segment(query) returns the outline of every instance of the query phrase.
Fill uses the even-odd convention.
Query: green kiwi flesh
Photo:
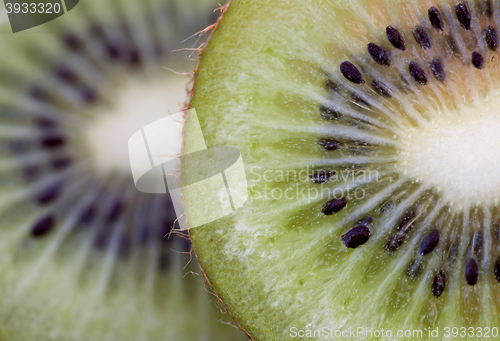
[[[179,111],[187,97],[186,86],[190,78],[165,69],[169,68],[179,72],[192,72],[196,63],[190,51],[172,52],[177,49],[195,46],[196,37],[183,44],[183,40],[203,29],[215,20],[213,10],[218,6],[216,1],[126,0],[115,1],[85,0],[63,17],[33,29],[14,34],[5,26],[0,37],[0,156],[0,340],[13,341],[44,340],[232,340],[247,339],[241,331],[222,322],[231,320],[221,314],[208,291],[192,256],[187,238],[171,234],[176,218],[169,195],[141,193],[135,188],[126,151],[128,138],[145,125]],[[122,141],[117,134],[125,129],[125,122],[130,130]],[[96,129],[107,116],[111,119],[103,129]],[[137,100],[135,107],[130,107],[130,100]],[[133,113],[131,121],[124,111]]]
[[[189,230],[194,250],[208,280],[233,317],[254,340],[333,339],[430,339],[438,329],[437,339],[458,340],[466,329],[468,339],[497,338],[500,319],[500,294],[499,159],[499,63],[497,31],[500,17],[499,1],[329,1],[237,1],[232,1],[202,54],[195,78],[194,91],[190,107],[195,109],[208,146],[232,146],[239,149],[245,165],[249,197],[246,205],[221,219]],[[182,189],[188,220],[201,212],[195,201],[213,189]],[[184,131],[186,152],[192,148],[190,136],[197,126],[188,120]],[[196,173],[200,164],[184,164],[183,175],[186,180]],[[349,334],[358,328],[375,334]]]

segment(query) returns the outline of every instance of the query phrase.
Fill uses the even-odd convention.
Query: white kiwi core
[[[133,134],[147,125],[167,116],[181,111],[187,97],[186,89],[189,82],[189,76],[167,74],[166,76],[154,81],[149,80],[133,79],[119,92],[117,98],[113,99],[114,105],[109,107],[100,108],[96,114],[97,119],[93,120],[85,130],[84,140],[90,150],[90,156],[97,171],[130,174],[130,164],[128,152],[128,141]],[[182,139],[182,125],[175,125],[172,132],[165,132],[166,136]],[[169,154],[180,155],[182,150],[171,150]],[[171,146],[178,146],[178,143],[172,143]],[[170,71],[162,70],[160,72],[168,73]]]
[[[485,203],[494,204],[500,191],[500,122],[498,118],[500,114],[500,96],[496,95],[488,98],[481,102],[461,109],[457,112],[452,112],[441,114],[422,126],[414,129],[404,138],[400,164],[406,174],[424,184],[439,190],[445,199],[452,204],[462,207]]]

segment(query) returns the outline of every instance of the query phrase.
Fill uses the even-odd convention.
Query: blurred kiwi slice
[[[202,269],[231,314],[255,340],[330,339],[429,339],[438,330],[437,339],[498,337],[500,298],[499,155],[500,144],[498,31],[500,7],[497,1],[291,1],[232,1],[203,53],[197,70],[191,107],[196,109],[208,146],[233,146],[240,150],[246,169],[249,200],[240,210],[189,232]],[[207,194],[185,188],[183,192],[188,217],[199,215],[196,199]],[[198,167],[187,164],[182,175],[189,178]],[[188,138],[195,127],[188,122],[184,135]]]
[[[216,21],[213,11],[218,6],[215,1],[131,0],[101,1],[85,0],[66,15],[45,25],[14,34],[6,27],[0,36],[2,51],[0,58],[0,250],[0,340],[235,340],[247,338],[236,328],[223,324],[228,318],[222,315],[205,288],[190,252],[190,244],[187,238],[170,234],[177,218],[169,195],[142,194],[133,186],[126,143],[132,134],[158,119],[180,111],[186,101],[189,76],[176,74],[166,68],[180,72],[193,72],[196,57],[191,51],[177,52],[173,50],[200,46],[196,37],[185,43],[180,42]]]

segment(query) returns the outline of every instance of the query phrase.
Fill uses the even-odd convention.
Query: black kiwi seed
[[[118,45],[112,42],[107,42],[107,44],[105,46],[105,51],[109,59],[111,60],[118,61],[121,56],[121,51]]]
[[[129,64],[134,67],[138,67],[139,66],[141,62],[141,58],[139,53],[136,48],[129,52],[128,60]]]
[[[124,208],[124,203],[122,199],[118,198],[117,197],[109,208],[106,218],[107,222],[110,223],[116,221],[122,212]]]
[[[319,143],[325,150],[332,151],[338,150],[342,145],[342,143],[336,140],[330,139],[323,139],[319,141]]]
[[[468,8],[466,4],[467,3],[460,3],[455,6],[455,10],[457,18],[463,28],[467,30],[470,30],[471,24],[471,16]]]
[[[83,85],[79,87],[79,91],[81,99],[85,104],[91,104],[95,103],[98,99],[98,96],[96,92],[91,88],[87,86]]]
[[[369,240],[371,233],[369,227],[363,224],[359,224],[351,228],[348,232],[341,236],[342,241],[345,246],[349,248],[356,248],[364,244]]]
[[[394,234],[389,240],[388,244],[386,246],[386,250],[392,252],[394,252],[398,250],[407,238],[408,236],[409,235],[397,233],[399,234]]]
[[[102,43],[103,50],[106,55],[109,59],[114,61],[118,60],[121,55],[121,51],[119,47],[116,42],[109,41],[106,36],[103,27],[97,23],[93,23],[90,28],[90,33],[94,38]]]
[[[476,260],[472,257],[468,262],[465,269],[465,274],[466,280],[469,285],[474,286],[477,282],[478,281],[479,269]]]
[[[370,107],[370,104],[366,102],[363,98],[354,93],[352,93],[351,92],[350,97],[354,102],[358,104],[366,107]]]
[[[84,225],[89,225],[94,219],[96,217],[97,211],[96,207],[92,205],[90,205],[86,207],[79,213],[78,222],[79,224]]]
[[[40,205],[45,205],[50,203],[54,201],[59,195],[60,194],[62,185],[59,183],[55,183],[39,192],[35,199],[36,199],[36,202]]]
[[[389,66],[390,65],[389,58],[386,51],[384,49],[377,45],[372,43],[369,43],[367,48],[370,55],[374,61],[381,65]]]
[[[444,24],[443,21],[440,11],[435,7],[431,7],[428,11],[429,19],[433,27],[438,30],[442,31],[443,29]]]
[[[427,83],[427,77],[424,71],[417,63],[413,62],[412,61],[409,65],[409,71],[414,80],[421,85],[426,85]]]
[[[484,60],[481,54],[480,54],[475,51],[473,52],[472,53],[472,65],[478,69],[482,69],[482,68],[484,65]]]
[[[70,84],[74,84],[78,81],[78,77],[75,72],[69,68],[65,65],[57,65],[55,69],[55,73],[57,77],[66,83]]]
[[[373,222],[373,216],[369,216],[365,218],[364,218],[357,223],[357,225],[367,225]]]
[[[419,25],[414,28],[412,32],[415,39],[421,48],[426,49],[428,49],[432,47],[430,39],[424,29]]]
[[[42,117],[37,117],[34,121],[35,126],[39,129],[42,130],[51,130],[56,128],[59,126],[58,122],[54,119],[48,117],[40,116]]]
[[[31,230],[31,235],[34,237],[41,237],[45,235],[49,232],[51,231],[54,226],[55,223],[55,219],[53,215],[49,214],[49,215],[44,216],[37,221],[36,221]]]
[[[435,59],[433,59],[430,64],[430,68],[436,80],[443,82],[445,81],[445,72],[442,64],[439,60]]]
[[[400,50],[404,51],[406,48],[406,43],[403,37],[399,31],[393,27],[391,26],[390,26],[386,28],[386,34],[388,39],[394,47]]]
[[[314,183],[326,183],[334,174],[335,176],[335,172],[331,172],[326,170],[319,170],[310,176],[311,181]]]
[[[347,206],[347,199],[345,198],[335,198],[326,203],[321,212],[325,215],[331,215],[336,213],[340,211]]]
[[[78,51],[82,48],[83,44],[81,39],[75,34],[71,32],[66,32],[63,36],[62,40],[65,46],[69,49],[73,51]]]
[[[380,95],[384,97],[390,98],[391,97],[391,93],[390,92],[385,84],[377,80],[373,80],[372,83],[371,83],[375,91]]]
[[[446,40],[448,44],[450,50],[455,54],[459,52],[459,49],[457,44],[453,36],[452,35],[448,35],[447,37],[446,35]]]
[[[325,87],[329,90],[333,92],[339,92],[340,88],[340,86],[335,82],[331,79],[327,79],[325,82]]]
[[[344,77],[350,81],[356,84],[364,84],[365,82],[359,70],[350,62],[346,61],[340,64],[340,70]]]
[[[498,46],[498,42],[496,30],[490,26],[489,25],[486,29],[485,34],[485,39],[489,48],[493,51],[495,51],[496,50]]]
[[[423,256],[427,255],[433,251],[438,244],[440,239],[440,234],[438,230],[434,230],[424,237],[420,245],[419,252],[422,256]]]
[[[497,259],[494,266],[494,274],[496,279],[499,284],[500,282],[500,258],[497,258]]]
[[[434,278],[432,285],[432,292],[434,296],[439,297],[441,296],[445,289],[446,279],[445,274],[443,270],[440,270],[436,275]]]
[[[416,217],[416,213],[412,210],[410,210],[404,215],[397,229],[399,232],[400,230],[408,232]]]
[[[342,116],[339,112],[328,107],[321,105],[320,108],[321,115],[325,118],[331,120],[335,120],[341,117]]]
[[[52,134],[47,136],[43,136],[40,141],[40,145],[45,148],[48,149],[57,149],[62,147],[66,144],[66,140],[62,135],[56,134]]]

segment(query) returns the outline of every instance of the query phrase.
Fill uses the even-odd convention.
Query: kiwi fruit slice
[[[216,21],[213,11],[218,5],[215,1],[127,0],[115,1],[85,0],[63,17],[38,27],[12,35],[6,26],[0,37],[2,49],[0,72],[0,144],[1,148],[0,251],[0,340],[237,340],[246,337],[241,331],[224,323],[229,317],[223,316],[206,288],[192,255],[188,238],[170,233],[177,219],[169,195],[140,193],[133,185],[126,144],[130,136],[145,125],[181,110],[188,96],[186,90],[191,77],[176,74],[166,68],[181,72],[193,72],[196,57],[191,52],[173,52],[181,48],[197,48],[202,40],[192,39],[185,43],[180,42]]]
[[[190,230],[193,246],[206,277],[228,310],[254,340],[371,339],[477,339],[498,337],[500,298],[500,234],[498,201],[500,185],[497,169],[500,120],[498,114],[498,36],[500,5],[495,1],[373,1],[232,1],[202,54],[196,75],[191,107],[195,108],[208,146],[233,146],[240,150],[246,171],[249,200],[242,208],[218,220]],[[187,218],[199,215],[196,199],[208,193],[183,188]],[[185,149],[189,152],[193,127],[188,120],[185,129]],[[185,164],[183,176],[188,179],[196,173],[197,163]]]

